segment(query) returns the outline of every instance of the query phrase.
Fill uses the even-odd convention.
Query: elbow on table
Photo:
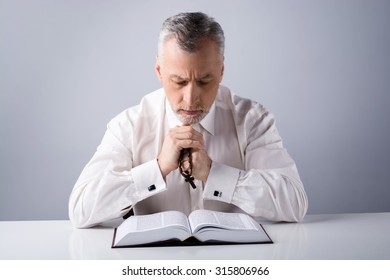
[[[83,202],[80,196],[77,196],[76,193],[72,193],[69,200],[68,209],[68,215],[70,220],[72,224],[75,228],[88,228],[93,226],[97,224],[98,223],[93,223],[91,220],[91,213],[88,212],[83,206]]]
[[[278,222],[299,222],[303,220],[307,212],[308,208],[308,201],[307,196],[301,183],[298,188],[291,188],[295,192],[289,192],[282,195],[279,198],[274,200],[274,207],[271,211],[271,207],[264,215],[270,220]]]
[[[299,206],[298,209],[296,209],[295,213],[294,213],[290,222],[301,222],[304,218],[306,214],[308,206],[307,203],[307,201],[305,201],[305,203]]]
[[[78,209],[76,205],[69,205],[69,213],[68,213],[70,221],[75,228],[88,228],[93,226],[95,225],[90,222],[90,217]]]
[[[279,208],[284,218],[284,221],[289,222],[298,222],[302,221],[306,214],[308,209],[308,199],[302,182],[298,179],[292,179],[284,176],[284,190],[282,198],[279,202]]]
[[[290,220],[287,221],[289,222],[298,222],[302,221],[306,214],[308,209],[308,200],[305,192],[304,191],[300,193],[298,193],[296,198],[294,202],[292,202]]]

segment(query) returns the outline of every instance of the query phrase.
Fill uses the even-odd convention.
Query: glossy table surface
[[[111,249],[113,227],[97,227],[89,229],[75,229],[69,221],[0,221],[0,259],[28,259],[54,259],[58,260],[67,259],[167,259],[286,259],[326,259],[375,259],[390,259],[390,213],[361,213],[357,214],[339,214],[307,215],[301,223],[262,223],[274,244],[200,246],[152,247],[117,249]]]

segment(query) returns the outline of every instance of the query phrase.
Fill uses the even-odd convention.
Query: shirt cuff
[[[203,194],[204,199],[213,200],[217,200],[222,202],[231,203],[232,199],[240,173],[239,169],[227,166],[214,161],[213,161],[208,178],[206,182]]]
[[[139,197],[139,201],[156,194],[162,191],[166,190],[166,184],[163,178],[159,167],[156,159],[150,161],[133,168],[131,171],[135,186],[136,191]]]

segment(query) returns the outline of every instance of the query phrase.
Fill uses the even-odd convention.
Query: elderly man
[[[139,105],[129,108],[110,121],[103,139],[96,152],[84,169],[73,189],[69,203],[69,217],[76,227],[89,227],[124,216],[132,209],[136,215],[169,210],[178,210],[188,214],[197,209],[207,209],[226,212],[244,212],[259,220],[300,221],[307,211],[307,198],[295,164],[282,145],[282,141],[275,126],[273,116],[261,105],[233,94],[229,89],[220,85],[224,71],[224,35],[221,26],[213,19],[202,13],[182,13],[167,19],[163,24],[159,37],[158,52],[155,69],[163,88],[144,96]]]

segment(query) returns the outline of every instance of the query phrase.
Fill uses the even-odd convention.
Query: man
[[[294,162],[283,147],[272,116],[265,108],[255,102],[233,95],[229,89],[220,85],[224,70],[224,34],[219,24],[203,13],[182,13],[164,21],[159,37],[158,53],[155,70],[163,88],[145,96],[139,105],[125,110],[109,123],[103,139],[96,152],[81,174],[70,197],[69,206],[70,219],[77,228],[89,227],[124,216],[133,208],[135,214],[147,214],[168,210],[178,210],[187,214],[201,208],[227,212],[245,212],[257,219],[265,219],[277,221],[300,221],[307,211],[307,198]]]

